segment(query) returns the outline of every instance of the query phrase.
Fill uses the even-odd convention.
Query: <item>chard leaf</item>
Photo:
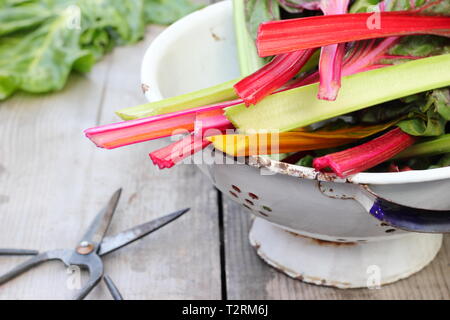
[[[256,44],[257,31],[260,24],[265,21],[276,20],[280,19],[279,7],[275,0],[233,0],[233,11],[236,39],[241,75],[246,76],[254,72],[264,66],[266,59],[260,58],[257,52],[255,42]]]
[[[450,88],[437,89],[415,97],[414,102],[410,104],[409,119],[401,121],[398,125],[402,128],[402,130],[412,135],[419,136],[436,136],[443,135],[445,132],[447,123],[450,119]]]
[[[392,102],[386,103],[379,105],[357,112],[355,116],[358,122],[373,124],[382,123],[390,121],[404,117],[411,113],[416,106],[412,104],[405,104],[400,102],[402,101],[398,100]]]
[[[63,10],[40,26],[40,27],[24,36],[20,35],[3,38],[0,44],[0,91],[2,94],[0,98],[5,98],[15,90],[22,90],[35,93],[61,89],[64,85],[73,65],[80,59],[84,59],[85,66],[89,60],[89,52],[81,49],[79,46],[79,39],[81,34],[81,30],[67,28],[68,14],[68,10]],[[84,68],[88,69],[89,65]]]
[[[441,89],[433,90],[430,95],[430,101],[434,106],[436,110],[437,113],[444,119],[448,121],[450,121],[450,88],[445,88]]]
[[[0,100],[6,99],[16,91],[21,90],[34,93],[39,93],[59,90],[63,88],[71,71],[88,72],[96,61],[115,46],[138,42],[144,35],[145,25],[148,21],[167,24],[200,7],[189,0],[126,0],[0,0]]]
[[[431,109],[424,115],[427,117],[423,117],[420,115],[414,115],[412,119],[404,120],[398,123],[398,126],[405,132],[411,135],[418,136],[435,136],[444,135],[445,131],[446,120],[441,117],[438,113]]]
[[[430,35],[421,35],[419,36],[412,36],[402,37],[399,43],[393,46],[389,51],[389,55],[407,56],[422,57],[450,53],[450,38],[436,36]]]
[[[437,0],[386,0],[386,11],[398,11],[411,10],[418,9]],[[350,11],[352,13],[372,11],[375,5],[379,4],[383,0],[356,0],[353,4]],[[423,14],[439,14],[450,15],[450,4],[447,0],[443,0],[423,10]]]
[[[412,135],[419,136],[438,136],[445,133],[447,123],[450,119],[450,88],[434,89],[426,93],[418,94],[410,96],[394,101],[363,110],[355,114],[356,121],[364,123],[377,123],[389,121],[401,118],[405,118],[397,124],[406,132]]]
[[[48,6],[46,2],[40,2],[26,3],[20,6],[16,6],[12,1],[8,1],[0,4],[0,36],[39,25],[47,19],[53,16],[54,12],[54,7]]]
[[[308,10],[319,10],[320,8],[320,0],[277,0],[282,8],[291,13],[297,13],[301,12],[305,9]]]
[[[184,16],[194,11],[203,7],[203,5],[194,2],[190,0],[144,0],[145,8],[145,18],[147,23],[152,23],[165,25],[170,24],[174,22]]]
[[[439,162],[437,164],[438,167],[445,167],[450,166],[450,153],[445,155],[439,160]]]
[[[314,157],[310,155],[306,155],[297,162],[296,165],[307,167],[312,167],[313,165],[313,163]]]
[[[380,0],[355,0],[349,11],[351,13],[356,13],[367,12],[372,11],[372,8],[380,2],[382,1]]]
[[[387,10],[391,11],[395,11],[408,10],[416,9],[429,4],[437,0],[391,0],[387,2]],[[450,15],[450,2],[446,0],[443,0],[423,10],[423,14],[439,14]]]
[[[280,16],[278,5],[275,0],[244,0],[245,6],[245,13],[247,28],[251,37],[255,42],[257,37],[258,28],[261,23],[266,21],[279,20]]]

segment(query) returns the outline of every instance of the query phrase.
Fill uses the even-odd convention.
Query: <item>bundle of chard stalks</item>
[[[277,0],[234,0],[233,5],[236,34],[242,78],[187,94],[144,105],[119,110],[117,114],[125,121],[89,129],[84,132],[97,146],[110,149],[144,141],[166,137],[176,132],[189,132],[181,140],[149,154],[152,161],[161,168],[169,168],[187,157],[211,144],[217,149],[231,156],[246,156],[263,155],[345,177],[365,170],[380,171],[401,171],[450,166],[450,0],[445,0]],[[270,145],[276,136],[276,148]]]

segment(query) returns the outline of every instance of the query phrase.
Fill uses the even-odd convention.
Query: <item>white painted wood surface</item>
[[[75,245],[97,212],[116,188],[123,187],[124,193],[108,234],[112,234],[180,208],[191,207],[191,211],[177,221],[142,240],[104,258],[106,273],[112,277],[126,299],[257,299],[450,299],[450,236],[446,237],[444,247],[436,260],[422,272],[408,279],[378,290],[340,290],[309,285],[289,278],[268,266],[258,258],[248,242],[249,214],[226,197],[218,202],[217,192],[194,166],[185,165],[166,171],[157,170],[148,158],[148,152],[167,143],[163,141],[150,142],[111,151],[96,149],[81,133],[85,128],[118,120],[112,112],[116,109],[145,102],[140,90],[139,71],[141,59],[148,45],[163,28],[154,26],[148,29],[147,39],[136,45],[117,49],[107,57],[87,76],[73,76],[63,92],[39,96],[21,94],[0,104],[0,247],[25,248],[44,250],[59,248],[69,248]],[[40,267],[0,288],[0,299],[65,298],[72,296],[65,286],[68,276],[64,267],[56,262]],[[25,259],[23,258],[0,257],[0,275]],[[111,299],[103,282],[87,297],[91,299]],[[222,217],[224,221],[223,238],[220,231]],[[221,257],[220,245],[224,247],[224,257]]]

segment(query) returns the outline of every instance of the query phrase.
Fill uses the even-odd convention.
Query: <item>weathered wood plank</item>
[[[227,286],[229,299],[294,299],[298,300],[309,299],[387,299],[391,300],[398,299],[450,299],[450,235],[445,236],[444,246],[436,259],[421,272],[409,278],[390,285],[384,286],[380,290],[358,289],[343,290],[326,287],[321,287],[301,282],[288,277],[267,265],[257,256],[255,251],[250,245],[248,239],[248,233],[251,224],[249,211],[241,207],[230,199],[224,198],[224,202],[226,262]]]
[[[73,77],[66,89],[60,93],[42,96],[20,95],[0,105],[0,247],[29,248],[43,250],[74,246],[82,235],[91,220],[116,188],[123,187],[124,191],[116,216],[110,228],[111,234],[187,206],[192,208],[190,213],[145,239],[105,258],[105,268],[126,298],[149,299],[161,298],[212,299],[221,297],[219,243],[218,233],[216,191],[193,166],[181,166],[169,172],[155,170],[148,158],[147,153],[165,142],[153,142],[114,151],[99,150],[83,137],[82,130],[99,122],[106,123],[116,119],[112,112],[116,108],[145,102],[139,87],[141,59],[148,44],[163,28],[151,27],[147,39],[136,46],[120,48],[101,62],[87,78]],[[0,287],[0,299],[53,298],[66,287],[67,274],[65,268],[53,262]],[[0,257],[0,274],[24,259]],[[88,298],[110,299],[105,287],[102,283]],[[60,297],[71,297],[67,292]]]
[[[113,223],[111,232],[118,231],[185,207],[192,207],[191,211],[177,221],[137,244],[106,257],[107,271],[127,298],[142,299],[212,299],[221,297],[217,195],[213,187],[193,165],[181,165],[166,171],[160,171],[153,165],[148,157],[149,152],[168,144],[169,140],[150,142],[111,151],[97,149],[93,157],[90,180],[90,189],[98,192],[85,194],[89,199],[87,207],[95,206],[99,192],[106,198],[111,190],[105,186],[124,187],[124,204]],[[112,65],[105,89],[106,93],[100,118],[100,123],[108,123],[118,120],[113,111],[121,107],[142,103],[143,99],[140,91],[140,63],[147,45],[143,43],[136,47],[120,48],[114,52]],[[99,298],[103,296],[100,289],[92,294],[92,298]],[[153,26],[152,30],[162,30]]]
[[[81,129],[89,125],[97,116],[97,110],[101,100],[103,84],[112,60],[107,59],[101,63],[85,78],[74,75],[63,92],[39,96],[21,94],[0,104],[0,163],[2,168],[0,176],[0,196],[3,200],[0,204],[0,247],[28,248],[43,250],[74,246],[81,235],[82,221],[95,213],[82,211],[84,193],[83,186],[91,158],[92,150],[84,146]],[[59,265],[44,266],[0,288],[0,298],[18,298],[23,299],[37,297],[50,298],[55,291],[65,286],[65,269]],[[0,257],[0,273],[5,272],[24,258]],[[55,280],[52,275],[59,272],[63,276]]]

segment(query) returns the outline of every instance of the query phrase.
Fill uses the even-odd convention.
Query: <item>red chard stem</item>
[[[404,132],[399,128],[396,128],[373,140],[355,147],[339,152],[330,154],[317,158],[312,162],[315,169],[320,171],[329,168],[341,178],[364,171],[390,159],[413,144],[416,139]]]
[[[243,99],[247,106],[254,105],[268,95],[269,95],[284,85],[298,73],[311,57],[315,51],[315,49],[309,49],[307,50],[302,50],[276,56],[272,61],[254,73],[243,79],[234,85],[235,90],[238,96]]]
[[[261,57],[286,53],[301,50],[354,41],[397,36],[420,34],[430,34],[446,36],[450,36],[450,17],[421,15],[416,13],[402,11],[400,12],[384,12],[343,14],[319,16],[267,22],[262,23],[259,28],[257,42],[258,52]],[[375,26],[368,24],[374,16],[381,22]]]

